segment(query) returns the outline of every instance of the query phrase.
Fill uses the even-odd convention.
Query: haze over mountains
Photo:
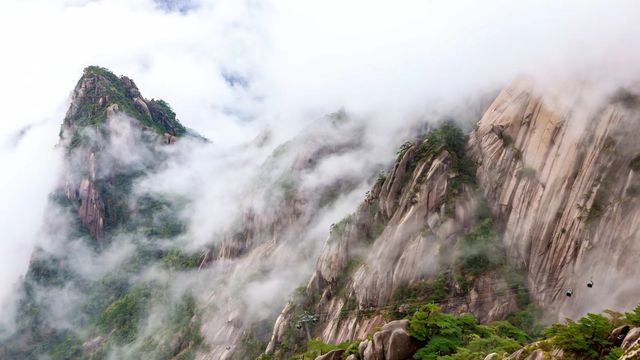
[[[2,257],[0,357],[12,359],[132,359],[315,358],[401,359],[406,358],[465,358],[546,356],[584,358],[635,358],[638,324],[631,310],[639,303],[634,262],[638,254],[637,215],[638,50],[634,2],[592,3],[497,2],[310,3],[140,0],[134,1],[9,2],[0,16],[1,30],[9,35],[2,70],[5,119],[0,131]],[[608,309],[630,313],[598,318],[602,333],[578,349],[561,342],[570,325],[540,332],[541,325]],[[420,317],[428,312],[459,330],[423,336]]]

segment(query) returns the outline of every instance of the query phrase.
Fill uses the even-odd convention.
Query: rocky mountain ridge
[[[20,323],[15,334],[0,343],[0,358],[101,359],[105,358],[202,359],[291,358],[320,343],[319,359],[401,359],[429,355],[430,337],[416,338],[416,321],[427,312],[461,332],[475,330],[476,343],[462,336],[449,341],[459,348],[491,339],[513,359],[561,356],[560,345],[532,341],[541,311],[554,318],[608,308],[627,309],[636,304],[640,289],[633,280],[633,261],[640,251],[637,240],[639,147],[636,143],[639,97],[626,90],[619,90],[597,107],[586,107],[578,100],[568,107],[557,107],[526,81],[518,81],[501,91],[468,136],[450,120],[433,125],[416,139],[403,144],[385,173],[355,176],[351,174],[317,179],[317,171],[327,159],[367,151],[362,124],[351,120],[345,111],[329,115],[274,151],[255,174],[238,205],[237,218],[211,236],[212,241],[195,249],[183,247],[189,228],[180,214],[190,204],[178,194],[159,194],[139,189],[136,185],[162,170],[183,143],[202,139],[179,123],[175,114],[163,100],[145,100],[133,81],[98,67],[88,67],[78,83],[62,126],[60,144],[65,150],[65,173],[59,189],[51,196],[52,212],[69,223],[47,220],[56,246],[35,251],[21,290]],[[330,226],[328,238],[320,252],[310,245],[322,240],[316,229],[337,199],[356,190],[367,178],[373,184],[354,213]],[[248,290],[285,276],[287,283],[267,305],[246,296]],[[114,267],[83,274],[83,264],[102,261],[118,246],[128,249],[129,257]],[[635,325],[627,324],[626,343],[611,342],[629,359],[636,355]],[[295,281],[305,283],[286,301]],[[68,305],[60,295],[80,294]],[[70,324],[63,328],[53,320],[62,318]],[[455,355],[450,345],[440,354]],[[472,351],[489,355],[487,346]],[[316,260],[313,269],[306,268],[309,259]],[[597,355],[614,353],[609,346]],[[502,351],[489,359],[506,358]],[[564,296],[568,288],[576,293],[571,297]]]
[[[503,318],[518,308],[514,298],[527,289],[525,296],[552,316],[579,315],[595,308],[629,308],[637,302],[639,289],[634,281],[628,281],[638,250],[635,239],[637,202],[635,195],[638,148],[633,139],[637,138],[637,96],[621,89],[585,115],[580,102],[561,110],[533,91],[530,82],[519,80],[501,92],[479,122],[465,146],[468,159],[473,162],[476,194],[465,187],[452,204],[443,204],[452,177],[450,152],[435,153],[434,158],[414,166],[409,165],[421,144],[412,144],[402,150],[388,176],[375,185],[353,218],[348,219],[342,238],[331,236],[306,289],[308,311],[321,314],[313,333],[329,344],[365,338],[391,319],[383,314],[389,309],[401,310],[404,304],[391,302],[391,295],[400,282],[417,283],[435,273],[424,269],[424,263],[443,269],[438,252],[439,241],[459,237],[466,224],[473,223],[473,201],[486,203],[502,240],[510,267],[523,271],[525,280],[504,294],[511,284],[492,272],[475,279],[464,302],[454,290],[460,286],[454,282],[441,305],[447,311],[456,313],[473,312],[483,323]],[[287,337],[287,332],[300,316],[292,302],[279,316],[267,352],[277,355]],[[493,308],[482,308],[474,299],[488,298]],[[376,224],[384,229],[372,239],[368,235]],[[374,243],[365,250],[357,246],[364,238]],[[580,298],[566,296],[565,292],[575,289]],[[383,356],[367,357],[360,351],[361,359],[387,359]],[[588,281],[595,282],[597,290],[585,288]],[[447,224],[446,205],[450,206],[449,214],[451,221]],[[370,203],[375,203],[375,215],[371,216]],[[402,232],[402,226],[412,223],[410,230]],[[424,236],[424,226],[433,237]],[[334,296],[344,290],[349,296]],[[358,264],[350,263],[358,255]],[[535,356],[544,356],[540,349]],[[424,186],[415,188],[425,179]]]

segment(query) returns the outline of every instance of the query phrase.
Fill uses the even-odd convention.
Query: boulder
[[[374,333],[372,342],[368,340],[360,343],[359,350],[360,355],[363,360],[402,360],[411,359],[413,355],[420,347],[419,342],[412,338],[407,332],[408,320],[396,320],[388,323],[382,327],[380,331]]]
[[[499,356],[498,355],[497,353],[490,353],[492,354],[488,354],[484,359],[485,360],[497,360]]]
[[[623,341],[630,329],[630,325],[625,325],[618,327],[613,330],[608,340],[612,342],[614,346],[621,346],[621,345]]]
[[[640,327],[637,327],[630,330],[629,330],[621,344],[621,348],[626,351],[630,349],[634,344],[638,342],[638,340],[640,337]]]
[[[133,99],[135,106],[142,112],[150,118],[152,118],[150,111],[147,104],[146,104],[144,100],[138,97],[137,97]]]
[[[398,360],[411,359],[413,355],[420,347],[417,341],[410,336],[404,328],[397,328],[391,332],[385,354],[385,360]]]
[[[108,106],[106,112],[107,110],[107,117],[109,118],[116,115],[120,110],[118,104],[112,104]]]

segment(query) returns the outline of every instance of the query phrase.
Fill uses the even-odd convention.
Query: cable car
[[[566,295],[567,297],[571,297],[573,295],[573,291],[572,289],[568,289],[566,293]]]
[[[592,288],[594,284],[595,283],[591,280],[587,282],[587,286],[588,288]]]

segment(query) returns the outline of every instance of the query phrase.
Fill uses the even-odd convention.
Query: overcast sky
[[[19,274],[25,270],[37,232],[48,193],[55,183],[59,160],[54,148],[70,93],[86,65],[99,65],[134,79],[145,97],[166,99],[184,123],[223,147],[243,143],[268,127],[282,141],[319,116],[342,108],[383,121],[401,121],[404,117],[426,111],[433,102],[452,101],[506,83],[520,73],[534,75],[542,82],[552,82],[564,76],[586,76],[615,85],[637,81],[640,61],[640,25],[637,1],[550,1],[402,0],[388,1],[334,0],[314,1],[290,0],[1,0],[0,5],[0,197],[0,298],[6,293]]]

